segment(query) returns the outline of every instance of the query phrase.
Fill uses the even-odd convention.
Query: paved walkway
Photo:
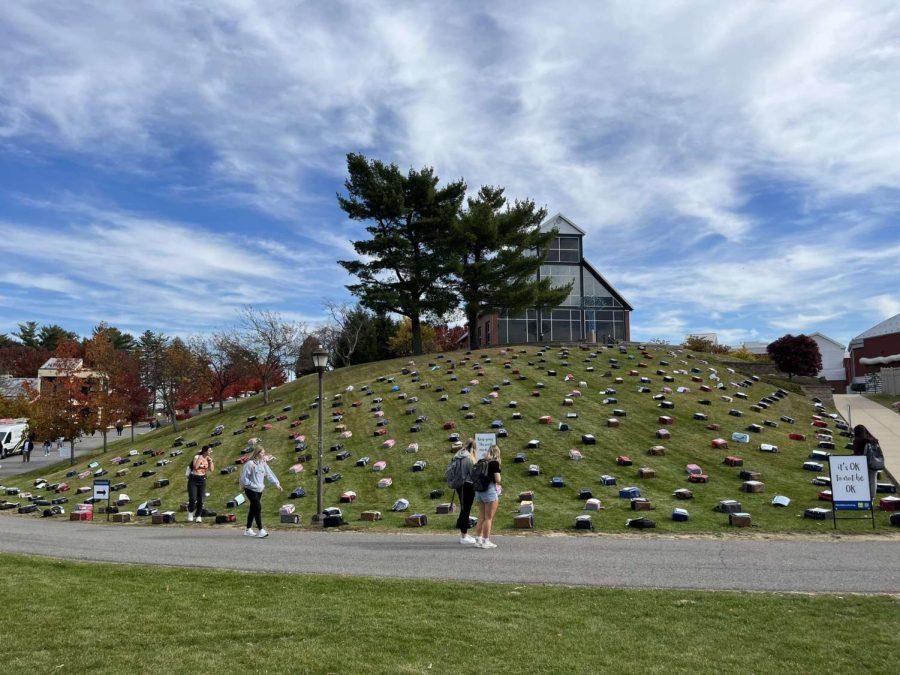
[[[610,587],[821,592],[900,593],[900,570],[895,563],[900,555],[900,538],[782,539],[634,537],[618,536],[497,536],[498,549],[488,551],[461,546],[453,535],[378,533],[277,531],[265,540],[243,537],[240,529],[185,526],[115,526],[0,516],[0,551],[82,560],[277,572],[342,574],[356,576],[497,582],[565,584]]]
[[[54,446],[49,456],[44,457],[42,443],[38,441],[31,455],[31,461],[27,463],[22,461],[22,455],[13,455],[0,460],[0,478],[16,475],[56,464],[62,461],[68,461],[68,443],[64,448],[66,455],[62,459]],[[76,458],[92,453],[102,448],[103,442],[102,434],[98,432],[93,436],[84,437],[78,440],[75,445],[75,452]],[[115,429],[110,430],[107,435],[108,444],[124,439],[131,439],[131,427],[126,427],[121,437],[117,436]],[[151,430],[147,424],[142,424],[135,427],[135,439]]]
[[[862,424],[877,438],[884,454],[887,472],[891,474],[895,481],[900,481],[900,415],[878,403],[864,396],[857,394],[849,394],[841,395],[835,394],[834,399],[837,412],[843,416],[851,426]]]

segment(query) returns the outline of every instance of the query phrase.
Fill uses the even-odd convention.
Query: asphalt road
[[[851,537],[836,539],[673,538],[654,536],[498,536],[496,550],[482,550],[461,546],[452,535],[277,531],[265,540],[243,537],[241,529],[203,526],[117,526],[4,516],[0,517],[0,551],[82,560],[274,572],[316,573],[399,578],[578,585],[617,587],[807,592],[900,593],[900,571],[895,563],[900,555],[900,539]]]

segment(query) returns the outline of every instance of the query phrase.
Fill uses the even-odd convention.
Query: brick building
[[[848,354],[844,361],[846,380],[848,387],[855,385],[866,385],[872,389],[874,379],[879,370],[883,367],[883,363],[868,364],[863,361],[870,359],[877,359],[882,362],[887,357],[900,355],[900,313],[883,321],[853,338],[848,346]]]

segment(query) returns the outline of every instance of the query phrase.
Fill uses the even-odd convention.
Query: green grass
[[[900,396],[896,395],[882,394],[865,394],[865,396],[871,399],[892,410],[896,410],[892,407],[895,403],[900,402]]]
[[[895,619],[900,608],[897,597],[598,589],[433,582],[170,569],[66,562],[0,554],[0,588],[4,602],[4,638],[0,643],[0,662],[6,672],[334,672],[394,673],[559,672],[700,672],[704,673],[893,672],[899,645]]]
[[[428,529],[451,530],[457,516],[438,516],[428,494],[433,488],[445,488],[443,474],[450,456],[444,421],[455,420],[462,438],[488,430],[492,419],[502,419],[511,436],[501,440],[505,492],[495,525],[499,529],[510,529],[518,492],[535,489],[536,527],[541,530],[571,529],[584,504],[577,497],[579,488],[590,488],[606,509],[594,515],[596,530],[621,532],[632,513],[626,500],[618,499],[618,488],[599,485],[601,474],[616,475],[620,486],[635,485],[654,502],[658,530],[669,532],[716,532],[727,528],[727,516],[712,511],[720,499],[737,498],[753,516],[755,531],[831,531],[832,523],[801,518],[805,507],[828,505],[816,499],[821,488],[810,484],[814,474],[801,469],[815,445],[809,400],[793,394],[761,413],[750,412],[750,405],[776,388],[767,382],[736,390],[729,382],[745,377],[728,373],[713,356],[655,351],[645,358],[632,346],[627,357],[608,349],[591,361],[589,352],[573,349],[566,366],[557,349],[547,351],[542,364],[533,345],[523,354],[518,348],[503,355],[498,348],[478,351],[464,364],[464,353],[419,357],[415,361],[427,390],[399,372],[410,360],[401,359],[337,370],[326,376],[326,463],[344,479],[325,488],[325,505],[337,505],[342,491],[356,490],[358,502],[343,506],[349,526],[368,529],[403,527],[404,514],[390,513],[390,505],[400,496],[411,500],[411,510],[429,514]],[[223,445],[214,451],[217,468],[232,464],[250,436],[258,435],[277,458],[271,465],[282,480],[286,493],[267,490],[263,501],[266,524],[277,525],[277,511],[293,487],[303,485],[308,497],[295,501],[305,524],[314,508],[315,480],[313,461],[299,477],[286,472],[295,457],[288,424],[302,412],[312,415],[295,430],[306,435],[310,452],[315,453],[315,377],[309,377],[274,390],[268,407],[257,397],[232,405],[224,414],[207,415],[185,423],[181,432],[188,441],[207,442],[216,423],[226,424]],[[140,470],[154,467],[155,459],[121,478],[134,506],[149,497],[160,497],[163,509],[175,510],[186,498],[184,469],[193,451],[188,449],[151,478],[140,478]],[[730,393],[745,391],[750,400],[721,401],[719,390],[704,394],[688,375],[678,374],[670,387],[689,386],[690,393],[668,395],[677,408],[662,411],[648,394],[638,393],[638,375],[650,377],[653,393],[664,385],[656,370],[700,368],[707,384],[710,366],[716,366]],[[133,448],[171,451],[175,432],[167,428],[141,436],[133,446],[127,438],[112,444],[108,453],[96,457],[114,480],[115,466],[108,460]],[[796,418],[796,425],[782,424],[751,436],[751,445],[732,443],[727,451],[711,449],[710,440],[769,418],[777,421],[782,414]],[[327,449],[338,440],[330,419],[333,394],[343,392],[344,422],[355,434],[343,443],[353,456],[341,463]],[[217,475],[210,478],[208,508],[225,513],[225,503],[239,492],[238,474]],[[745,468],[760,471],[767,488],[763,494],[740,493],[739,469],[722,465],[725,454],[742,455]],[[289,419],[264,432],[259,426],[235,437],[231,432],[243,427],[249,415],[279,414],[287,404],[294,406]],[[370,408],[374,397],[382,397],[394,449],[382,450]],[[569,433],[538,423],[540,414],[563,420],[567,411],[577,412]],[[698,463],[711,478],[708,484],[689,485],[684,468],[687,463]],[[674,417],[671,440],[655,439],[660,413]],[[363,455],[389,462],[383,474],[353,465]],[[405,394],[420,397],[416,404],[399,399],[387,382],[375,382],[379,376],[393,376]],[[65,478],[66,465],[40,474],[54,482],[67,479],[74,488],[92,481]],[[428,417],[420,434],[408,431],[416,416],[404,414],[409,404]],[[563,407],[563,398],[582,380],[588,383],[573,407]],[[477,372],[473,361],[478,360],[486,373],[466,396],[459,391]],[[684,524],[669,520],[673,506],[688,507],[692,519]],[[31,490],[36,473],[4,481],[6,485]],[[358,520],[361,510],[380,509],[385,519],[374,524]],[[691,486],[696,498],[682,503],[671,496],[675,488]],[[627,412],[619,428],[608,428],[605,423],[617,406]],[[445,366],[433,371],[429,364],[443,364],[455,358],[459,381],[451,381]],[[722,428],[713,432],[691,415],[702,410]],[[770,506],[775,494],[787,495],[794,501],[788,509]],[[866,522],[843,523],[842,531],[872,531]],[[660,442],[669,450],[665,457],[648,457],[647,450]],[[635,475],[641,465],[656,469],[657,478],[640,479]],[[602,405],[606,387],[616,388],[617,405]],[[759,442],[775,443],[782,450],[777,455],[758,451]],[[566,488],[552,490],[547,483],[554,474],[565,478]],[[634,459],[634,467],[617,467],[615,458],[624,453]],[[498,384],[499,396],[490,406],[479,403]],[[468,401],[477,419],[465,420],[459,405]],[[409,467],[420,458],[429,462],[425,472],[413,473]],[[581,433],[594,433],[598,445],[581,446]],[[569,448],[580,448],[586,458],[578,462],[568,459]],[[513,421],[508,401],[516,400],[523,419]],[[529,478],[526,465],[540,463],[543,475]],[[392,476],[392,488],[376,490],[378,478]],[[518,465],[511,460],[519,450],[528,453],[528,463]],[[791,430],[806,433],[806,441],[788,441]],[[154,479],[168,477],[172,485],[154,490]],[[538,399],[529,395],[539,380],[546,384]],[[541,440],[540,450],[524,450],[531,437]],[[404,451],[413,440],[422,448],[415,456]],[[450,400],[439,402],[438,386],[445,386]],[[741,419],[727,415],[732,406],[745,412]],[[878,514],[879,529],[888,529],[886,514]],[[610,370],[609,357],[618,358],[622,368]],[[370,384],[375,395],[366,397],[359,388]],[[700,398],[712,399],[710,407],[697,404]],[[520,382],[512,372],[517,369],[527,378]],[[75,466],[83,470],[89,460],[80,459]],[[573,373],[575,382],[563,382],[566,373]],[[843,452],[843,438],[837,436],[839,452]],[[247,507],[238,508],[239,521]]]

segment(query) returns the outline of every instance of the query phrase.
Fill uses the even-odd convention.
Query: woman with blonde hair
[[[282,487],[278,479],[268,465],[266,453],[262,445],[257,443],[252,453],[250,460],[245,463],[240,477],[240,484],[244,491],[249,502],[247,525],[244,535],[264,538],[268,536],[268,532],[263,528],[261,520],[261,501],[266,479],[280,491]],[[252,527],[254,520],[259,530],[257,534]]]
[[[475,501],[479,506],[479,517],[476,526],[476,538],[475,547],[486,549],[496,548],[496,544],[490,541],[492,522],[499,505],[499,498],[502,493],[501,478],[501,466],[500,451],[498,445],[493,445],[485,456],[477,462],[473,470],[473,480],[475,491]]]

